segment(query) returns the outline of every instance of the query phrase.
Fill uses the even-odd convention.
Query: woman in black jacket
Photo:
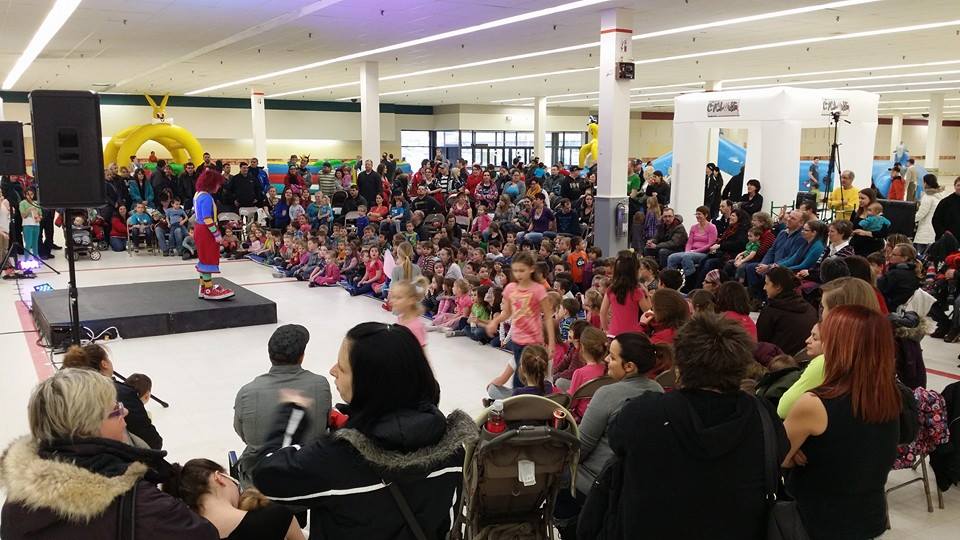
[[[751,179],[746,183],[747,193],[740,199],[739,208],[747,212],[748,216],[751,216],[755,213],[763,210],[764,197],[760,194],[761,186],[759,181],[755,179]]]
[[[761,309],[757,321],[758,341],[772,343],[788,354],[794,354],[806,348],[806,341],[818,319],[818,314],[811,304],[798,295],[796,291],[798,284],[793,272],[787,268],[778,266],[766,273],[764,289],[768,298],[767,304]]]
[[[723,182],[720,169],[713,163],[707,163],[704,182],[704,196],[703,205],[708,207],[710,211],[709,219],[712,220],[716,218],[719,211]]]
[[[62,367],[94,370],[113,381],[116,391],[118,401],[123,404],[128,412],[126,419],[126,427],[134,445],[141,447],[145,445],[150,448],[158,450],[162,448],[163,439],[160,435],[147,414],[144,405],[135,389],[121,382],[113,380],[113,365],[105,349],[98,344],[90,344],[83,346],[72,346],[64,356]]]
[[[854,250],[855,254],[865,257],[875,252],[883,250],[885,238],[889,235],[890,225],[885,223],[878,231],[866,231],[860,225],[860,221],[867,216],[867,209],[872,203],[877,202],[877,194],[873,189],[869,188],[860,189],[858,207],[850,218],[853,228],[850,244]]]
[[[323,538],[366,539],[415,539],[415,534],[398,506],[398,498],[405,499],[427,539],[445,538],[450,529],[451,508],[462,484],[463,445],[478,438],[478,429],[467,413],[457,410],[445,418],[437,407],[440,390],[417,338],[402,325],[369,322],[358,325],[347,333],[332,371],[338,391],[347,404],[337,406],[348,418],[344,427],[322,439],[302,446],[298,445],[307,422],[328,420],[306,417],[307,399],[295,392],[282,392],[274,426],[263,447],[263,455],[253,472],[254,485],[275,502],[311,507],[314,517],[311,532]]]
[[[679,332],[674,343],[680,390],[668,393],[645,392],[628,401],[607,429],[608,444],[618,458],[610,484],[620,486],[615,506],[597,507],[595,498],[614,494],[593,487],[581,518],[580,538],[596,538],[596,531],[584,530],[587,525],[602,521],[607,538],[755,540],[766,539],[767,502],[765,497],[764,438],[760,414],[766,414],[773,424],[775,456],[779,463],[789,450],[789,440],[770,403],[740,391],[740,383],[753,359],[754,342],[739,324],[716,313],[695,316]]]
[[[909,300],[920,286],[920,264],[916,258],[916,251],[911,244],[897,244],[891,251],[888,257],[888,266],[886,272],[877,279],[877,287],[883,295],[888,309],[891,313],[895,312],[900,306]]]

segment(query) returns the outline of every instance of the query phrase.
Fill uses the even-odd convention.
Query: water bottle
[[[496,400],[491,406],[485,426],[486,431],[492,434],[498,434],[504,432],[506,429],[506,423],[503,418],[503,412],[504,406],[502,400]]]

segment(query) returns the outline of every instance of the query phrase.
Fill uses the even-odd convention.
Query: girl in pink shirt
[[[338,285],[341,275],[340,270],[337,264],[337,257],[335,252],[328,252],[326,255],[326,263],[322,271],[316,274],[312,279],[309,285],[310,287],[319,286],[329,286]]]
[[[650,302],[644,289],[640,286],[638,281],[639,263],[635,255],[628,251],[623,251],[618,256],[615,263],[613,279],[607,293],[603,298],[600,313],[601,325],[607,336],[614,337],[622,333],[642,331],[639,324],[640,313],[650,307]]]
[[[473,304],[473,300],[470,294],[471,287],[467,281],[461,278],[456,280],[453,287],[455,296],[454,301],[455,305],[451,312],[440,313],[434,317],[432,324],[427,327],[427,331],[444,331],[457,329],[463,319],[469,318],[470,310]]]
[[[580,353],[585,365],[574,371],[568,392],[572,397],[580,386],[591,380],[606,374],[605,358],[606,354],[606,337],[601,330],[591,327],[586,327],[580,335]],[[573,400],[569,409],[578,422],[585,412],[590,398]]]
[[[383,271],[383,262],[380,257],[380,253],[378,247],[371,247],[369,250],[369,259],[366,265],[364,276],[350,292],[351,296],[355,296],[372,292],[379,295],[382,289],[386,278]]]
[[[427,342],[425,325],[421,316],[424,310],[422,302],[429,284],[425,277],[421,276],[411,282],[402,281],[392,284],[389,293],[389,302],[393,312],[397,315],[399,324],[409,329],[414,335],[422,347],[426,347]]]
[[[511,265],[511,272],[515,282],[508,284],[503,292],[502,311],[487,323],[486,332],[491,338],[497,333],[500,323],[511,320],[511,346],[514,353],[514,365],[518,367],[523,349],[526,345],[544,343],[543,328],[547,331],[546,347],[548,354],[552,357],[555,344],[555,328],[552,308],[547,296],[547,292],[545,287],[532,279],[535,268],[535,260],[530,251],[522,251],[514,256]],[[516,371],[513,377],[513,385],[516,389],[522,385]]]

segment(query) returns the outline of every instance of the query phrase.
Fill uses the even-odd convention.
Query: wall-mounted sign
[[[707,102],[706,109],[707,117],[740,117],[739,100],[712,100]]]
[[[848,116],[850,111],[850,105],[847,100],[839,99],[832,99],[826,98],[822,100],[822,107],[821,116],[831,116],[835,113],[839,112],[841,116]]]

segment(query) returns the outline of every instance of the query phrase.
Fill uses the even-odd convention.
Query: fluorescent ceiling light
[[[773,83],[727,87],[722,88],[725,90],[734,90],[758,88],[764,88],[788,85],[795,85],[818,84],[839,82],[872,80],[896,78],[906,78],[921,77],[941,75],[954,75],[960,73],[960,70],[950,70],[946,71],[907,73],[897,73],[885,75],[830,79],[826,79],[802,81],[788,81]]]
[[[50,10],[23,52],[18,59],[4,81],[1,88],[9,91],[17,82],[33,62],[67,21],[79,5],[82,0],[57,0]]]
[[[960,60],[948,60],[944,61],[935,61],[922,63],[900,64],[831,70],[796,73],[786,73],[775,75],[759,76],[739,78],[727,79],[720,81],[725,84],[731,82],[741,82],[771,79],[792,78],[811,76],[845,73],[866,72],[923,67],[958,64]]]
[[[359,84],[359,80],[355,82],[349,82],[317,87],[301,90],[277,93],[264,96],[264,97],[269,99],[282,97],[290,95],[308,92],[319,91],[344,87],[351,86]]]
[[[953,20],[930,23],[880,29],[843,34],[799,39],[737,47],[733,48],[699,52],[640,60],[635,60],[635,64],[639,65],[728,54],[781,47],[810,44],[838,40],[845,40],[907,32],[912,32],[960,25],[960,20]]]
[[[960,90],[960,87],[951,87],[947,88],[926,88],[914,89],[892,90],[884,90],[878,93],[882,95],[898,93],[911,93],[926,92],[935,91],[939,92]],[[841,87],[842,88],[832,88],[835,89],[845,89]]]
[[[913,32],[960,25],[960,20],[951,20],[907,26],[895,27],[843,34],[799,39],[759,44],[727,49],[722,49],[655,58],[637,60],[633,62],[637,65],[657,63],[678,60],[714,56],[741,52],[839,40],[844,40],[906,32]],[[461,83],[457,85],[448,85],[430,88],[430,87],[382,93],[381,96],[420,92],[432,90],[468,86],[472,84],[483,84],[484,81],[473,83]],[[552,76],[579,72],[585,70],[581,68],[572,70],[562,70],[549,73]],[[356,99],[358,95],[347,98],[341,98],[340,100]],[[873,85],[870,87],[878,87],[883,85]],[[548,74],[539,74],[543,76]]]
[[[640,92],[648,90],[678,87],[697,86],[703,85],[704,81],[696,81],[688,83],[679,83],[673,84],[630,88],[630,92]],[[580,92],[543,96],[548,99],[552,98],[556,98],[598,95],[599,91],[591,91],[587,92]],[[534,99],[533,97],[523,97],[521,98],[511,98],[491,101],[491,103],[499,104],[522,101],[530,101]],[[638,96],[644,94],[635,94]]]
[[[413,89],[407,89],[381,93],[378,96],[388,96],[393,95],[415,93],[464,87],[477,85],[490,84],[542,77],[547,77],[555,75],[597,70],[599,67],[582,68],[540,73],[531,74],[484,80],[429,87],[425,87]],[[347,101],[360,98],[360,96],[349,96],[351,97],[340,98],[336,101]]]
[[[951,84],[960,83],[960,79],[954,79],[950,80],[930,81],[918,81],[911,83],[868,84],[868,85],[845,86],[824,88],[830,90],[846,90],[859,89],[882,88],[889,88],[914,85],[926,85]],[[924,88],[920,89],[915,89],[911,91],[938,91],[943,89],[937,88]]]
[[[908,99],[904,100],[896,100],[880,101],[879,104],[881,105],[897,103],[908,103],[925,102],[929,102],[931,99]],[[960,101],[960,98],[945,98],[945,101]]]
[[[632,40],[648,39],[681,33],[692,32],[712,28],[771,19],[814,12],[826,9],[834,9],[853,6],[875,2],[880,0],[848,0],[777,11],[763,13],[719,21],[686,26],[643,34],[633,36]]]
[[[471,26],[431,35],[416,39],[311,63],[220,84],[188,92],[185,95],[193,95],[265,79],[277,77],[332,64],[361,58],[421,45],[473,33],[505,26],[512,24],[608,2],[610,0],[579,0],[569,3],[491,21]]]
[[[831,9],[835,9],[876,2],[881,0],[845,0],[791,9],[762,13],[748,16],[674,28],[632,36],[633,41],[681,33],[777,18]],[[588,43],[488,59],[461,64],[434,68],[384,77],[380,78],[381,81],[395,80],[436,73],[454,71],[504,62],[521,60],[543,56],[599,47],[600,41]],[[277,97],[325,89],[324,87],[313,88],[287,92],[272,96]],[[220,86],[203,90],[216,89],[224,86]],[[350,84],[359,84],[358,81]]]

